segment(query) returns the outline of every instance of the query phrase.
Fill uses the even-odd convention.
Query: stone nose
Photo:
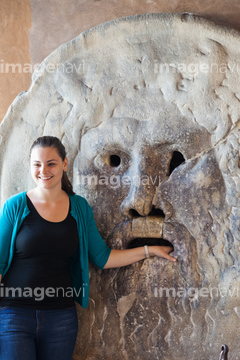
[[[120,208],[121,213],[126,217],[147,216],[151,213],[151,215],[157,215],[162,217],[166,217],[163,211],[161,202],[159,202],[159,192],[164,180],[168,178],[175,168],[185,161],[183,156],[180,152],[176,151],[171,154],[162,154],[161,167],[157,161],[150,162],[146,161],[147,157],[140,156],[133,162],[129,172],[130,175],[134,174],[127,197],[122,202]],[[157,155],[154,159],[158,159]],[[138,181],[134,181],[137,177]]]
[[[123,201],[120,208],[121,212],[124,216],[135,216],[133,215],[147,216],[149,215],[152,209],[153,205],[153,201],[156,189],[156,186],[150,185],[152,186],[147,186],[142,184],[138,185],[140,186],[132,185],[130,190],[127,196]]]

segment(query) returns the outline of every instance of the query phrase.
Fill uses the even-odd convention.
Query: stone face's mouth
[[[169,246],[173,248],[174,250],[174,248],[173,244],[169,241],[162,238],[136,238],[131,240],[130,240],[128,244],[127,245],[127,249],[141,247],[145,245],[152,246]]]
[[[149,216],[145,217],[140,217],[134,218],[131,222],[131,237],[134,238],[162,238],[163,228],[163,223],[164,219],[163,217],[155,216]]]
[[[165,259],[159,258],[154,256],[147,260],[147,264],[152,267],[152,274],[159,274],[159,271],[171,271],[172,276],[176,279],[181,279],[181,285],[182,282],[192,286],[199,284],[199,274],[197,266],[197,253],[195,241],[185,227],[182,224],[166,222],[164,218],[160,216],[148,216],[146,217],[136,217],[130,220],[123,221],[116,226],[106,239],[109,247],[117,249],[128,249],[136,247],[142,247],[146,245],[151,246],[168,246],[172,247],[171,256],[172,256],[178,259],[177,266],[173,265],[169,262],[167,263],[170,267],[166,267],[166,263]],[[144,268],[142,269],[138,268],[139,272],[147,270]],[[154,271],[155,264],[157,266]]]
[[[165,237],[163,228],[164,224],[164,218],[157,216],[148,216],[146,217],[137,217],[119,224],[115,228],[112,232],[107,239],[109,246],[113,246],[117,248],[132,248],[141,247],[145,245],[154,246],[169,246],[174,248],[174,245],[168,240],[174,240],[172,239],[166,240]]]

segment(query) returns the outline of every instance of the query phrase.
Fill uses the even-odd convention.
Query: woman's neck
[[[36,200],[42,202],[50,203],[57,202],[67,195],[66,192],[61,189],[42,189],[38,187],[36,187],[28,192],[28,194],[34,198]]]

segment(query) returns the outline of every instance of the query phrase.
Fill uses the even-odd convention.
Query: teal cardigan
[[[111,250],[106,245],[98,231],[93,215],[92,209],[86,200],[80,196],[76,195],[69,195],[71,207],[71,214],[76,221],[79,237],[79,247],[77,252],[70,258],[69,269],[72,281],[74,300],[80,304],[84,308],[88,307],[89,297],[89,267],[88,258],[98,267],[103,269],[109,257]],[[27,201],[26,192],[22,192],[9,198],[0,209],[0,273],[4,277],[11,264],[14,252],[16,236],[25,218],[30,212],[27,205]]]

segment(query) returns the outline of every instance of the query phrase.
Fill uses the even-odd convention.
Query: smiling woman
[[[62,179],[63,171],[66,171],[67,167],[67,161],[66,157],[63,162],[61,158],[55,149],[50,147],[44,148],[39,147],[35,147],[32,151],[31,156],[31,173],[34,180],[36,184],[40,186],[45,183],[52,183],[50,180],[54,179],[55,184],[61,183]]]
[[[67,360],[72,358],[77,332],[77,318],[74,300],[78,302],[85,308],[88,304],[89,289],[88,256],[96,266],[102,269],[129,265],[150,256],[157,256],[176,261],[169,254],[173,249],[170,243],[153,244],[148,248],[145,243],[136,248],[120,250],[111,250],[105,243],[99,233],[94,220],[92,211],[86,200],[80,196],[74,194],[71,184],[66,174],[68,162],[64,146],[57,137],[44,136],[37,139],[31,147],[31,174],[36,186],[33,190],[18,194],[7,200],[1,209],[0,218],[0,279],[4,280],[1,287],[0,310],[0,359],[5,360],[25,359],[30,360],[35,358],[47,360]],[[112,155],[113,168],[121,165],[121,160],[117,166],[117,155]],[[64,321],[65,325],[59,329],[59,321]],[[53,349],[51,343],[54,337],[56,342]],[[40,299],[37,289],[42,291]],[[27,356],[23,349],[29,349]],[[46,318],[42,324],[41,317]]]

